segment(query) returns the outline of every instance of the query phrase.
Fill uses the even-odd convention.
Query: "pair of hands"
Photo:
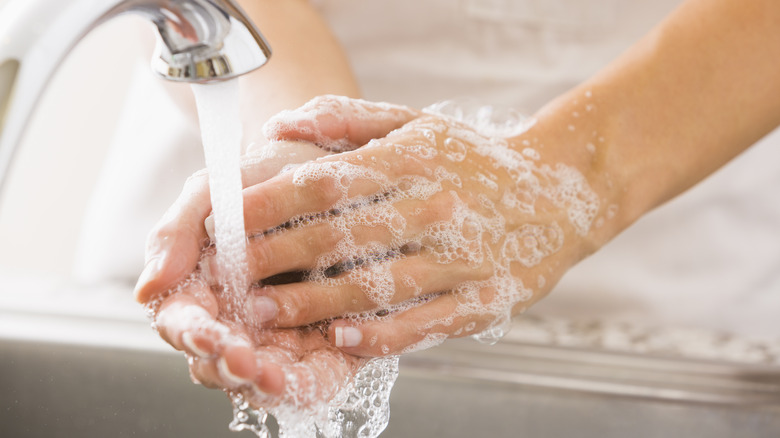
[[[449,337],[498,333],[511,317],[545,295],[567,268],[589,252],[586,236],[600,209],[598,198],[579,171],[540,154],[544,148],[530,131],[511,138],[490,137],[457,120],[404,107],[326,96],[271,119],[264,128],[270,144],[260,151],[250,151],[242,165],[248,256],[252,285],[241,315],[226,315],[222,291],[201,273],[210,263],[208,229],[210,206],[207,175],[200,172],[189,179],[181,196],[151,234],[147,247],[147,264],[136,288],[136,298],[151,308],[159,334],[175,348],[189,353],[192,377],[206,386],[240,390],[255,407],[287,402],[300,406],[332,398],[367,357],[404,353],[435,345]]]

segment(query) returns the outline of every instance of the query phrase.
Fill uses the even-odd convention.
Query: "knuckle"
[[[432,223],[448,221],[452,219],[453,212],[455,208],[455,199],[451,196],[447,194],[439,194],[433,197],[427,204],[425,211],[425,218],[428,223]]]
[[[196,379],[198,383],[209,389],[218,389],[219,387],[214,378],[214,365],[208,361],[202,359],[194,358],[189,365],[189,369],[192,377]]]
[[[362,354],[378,357],[401,353],[407,348],[424,339],[427,333],[411,321],[391,321],[392,327],[377,327],[371,333],[367,333],[369,336]]]
[[[413,297],[420,296],[424,291],[419,279],[426,279],[425,271],[427,270],[421,264],[415,263],[408,263],[403,265],[401,269],[393,272],[394,280],[394,291],[390,303],[397,304]]]
[[[317,206],[319,209],[323,209],[340,200],[344,194],[344,184],[335,177],[324,177],[313,182],[310,186],[311,190],[300,194],[308,199],[302,200]],[[313,200],[309,198],[313,196]]]
[[[309,294],[298,293],[292,292],[293,293],[277,294],[275,297],[278,303],[279,313],[277,320],[278,325],[293,327],[318,321],[314,319],[313,309],[315,308]]]
[[[261,240],[257,243],[251,245],[251,251],[252,263],[250,267],[251,271],[253,271],[256,277],[262,278],[272,270],[271,263],[275,259],[272,255],[267,242],[265,240]]]
[[[310,100],[307,106],[310,106],[314,108],[329,107],[337,105],[339,100],[338,96],[332,95],[321,95],[317,96]]]
[[[343,240],[345,236],[343,232],[327,224],[317,224],[312,230],[313,232],[304,238],[299,247],[300,253],[318,255],[327,253],[333,250]]]
[[[244,201],[247,206],[245,210],[245,217],[248,227],[247,231],[253,233],[260,233],[265,231],[270,225],[263,223],[253,223],[249,219],[258,218],[267,218],[273,222],[271,226],[275,226],[286,218],[281,217],[282,213],[282,204],[278,201],[279,197],[273,195],[273,193],[259,192],[252,195],[253,199],[249,202]]]

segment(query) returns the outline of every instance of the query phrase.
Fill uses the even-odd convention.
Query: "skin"
[[[775,37],[780,29],[780,3],[773,0],[690,0],[629,51],[591,79],[551,102],[535,115],[536,123],[529,131],[506,140],[507,149],[520,153],[530,144],[539,155],[539,165],[564,165],[579,172],[599,201],[594,220],[583,234],[569,218],[566,208],[540,197],[533,214],[507,210],[499,212],[506,220],[503,231],[507,236],[528,224],[558,225],[564,236],[562,246],[531,267],[509,262],[510,274],[528,288],[529,296],[509,304],[515,314],[547,294],[566,270],[610,240],[644,214],[697,183],[780,124],[780,45]],[[203,176],[192,179],[181,197],[150,237],[147,254],[150,261],[136,288],[136,299],[145,303],[154,300],[161,306],[157,319],[161,335],[174,346],[200,358],[192,373],[202,382],[221,387],[237,387],[219,368],[221,359],[231,374],[255,385],[254,400],[259,406],[272,403],[284,394],[286,368],[310,361],[311,357],[327,358],[345,376],[362,362],[355,358],[402,352],[430,334],[461,337],[491,326],[501,315],[489,312],[452,313],[469,297],[458,291],[458,284],[491,278],[502,261],[478,265],[437,263],[425,245],[383,264],[398,281],[404,274],[412,277],[419,289],[397,287],[388,303],[367,299],[365,290],[347,283],[326,285],[306,280],[251,290],[244,324],[226,324],[216,319],[220,295],[202,283],[159,298],[195,270],[207,237],[203,222],[210,210]],[[374,117],[353,119],[347,106],[344,118],[317,117],[325,137],[359,146],[375,139],[369,146],[322,158],[318,162],[358,163],[386,176],[390,187],[409,176],[442,166],[462,180],[462,187],[448,186],[423,203],[391,197],[361,208],[367,211],[391,204],[407,224],[400,238],[387,227],[356,227],[351,233],[356,241],[376,241],[393,245],[414,239],[427,225],[452,219],[452,192],[471,209],[478,209],[478,195],[494,196],[487,187],[473,182],[475,171],[492,168],[491,158],[479,154],[466,129],[451,120],[395,107],[388,111],[407,111],[408,120],[388,125],[377,108]],[[244,170],[245,221],[250,235],[269,230],[299,216],[340,209],[338,215],[250,240],[250,263],[254,280],[289,271],[317,269],[317,256],[329,253],[344,236],[334,232],[338,217],[359,213],[343,211],[344,194],[327,178],[295,183],[295,172],[273,176],[285,159],[281,153],[276,161],[248,163]],[[280,345],[259,337],[260,328],[306,339],[313,336],[303,325],[352,312],[373,311],[421,294],[431,299],[409,309],[363,323],[337,318],[316,334],[316,342],[294,344],[292,361],[282,362],[268,351]],[[298,162],[324,154],[311,147],[311,141],[322,143],[322,136],[313,138],[299,125],[272,128],[273,146],[298,154]],[[433,124],[444,128],[468,145],[468,159],[455,163],[444,161],[446,135],[431,140],[421,135],[422,129]],[[397,148],[419,142],[440,153],[432,160],[397,159]],[[383,194],[387,187],[360,180],[349,187],[346,197]],[[241,334],[255,343],[239,346],[233,339],[202,328],[222,324],[226,333]],[[476,294],[486,304],[500,296],[500,290],[485,286]],[[511,174],[498,172],[499,187],[512,187]],[[199,319],[184,317],[193,309],[205,309]],[[326,376],[322,376],[322,395],[329,393]],[[500,252],[483,238],[479,245]]]

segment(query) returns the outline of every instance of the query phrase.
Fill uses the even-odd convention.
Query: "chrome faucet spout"
[[[170,80],[201,83],[229,79],[256,69],[265,63],[270,55],[270,48],[260,33],[232,0],[133,0],[122,3],[108,13],[108,17],[128,11],[140,13],[148,17],[157,26],[159,39],[152,61],[152,69],[163,77]]]
[[[129,13],[139,14],[153,23],[158,32],[158,41],[152,61],[152,70],[165,79],[184,82],[201,83],[231,79],[249,72],[265,64],[271,53],[269,45],[234,0],[0,0],[0,189],[4,181],[16,147],[37,101],[56,68],[81,38],[98,25],[118,15]],[[95,60],[95,67],[99,68],[99,60]]]

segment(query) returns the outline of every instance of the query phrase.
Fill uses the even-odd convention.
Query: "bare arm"
[[[242,78],[242,88],[245,94],[243,104],[245,138],[252,140],[263,139],[262,126],[267,119],[282,110],[296,108],[317,95],[331,94],[360,97],[359,89],[344,52],[326,24],[308,0],[239,0],[240,4],[270,42],[273,53],[268,64]]]
[[[518,267],[516,263],[496,257],[495,266],[505,262],[512,276],[532,291],[512,307],[517,313],[548,293],[567,269],[600,247],[647,212],[700,181],[780,124],[780,6],[776,1],[689,0],[648,35],[596,76],[550,103],[536,114],[537,124],[520,136],[508,140],[508,147],[519,153],[529,146],[538,152],[541,164],[555,170],[559,164],[580,171],[599,203],[592,222],[573,223],[565,210],[571,208],[543,195],[534,200],[533,215],[508,209],[499,213],[506,220],[505,237],[529,225],[560,223],[564,242],[537,264]],[[350,324],[363,333],[345,351],[359,355],[381,355],[388,351],[398,352],[428,336],[462,336],[467,322],[477,322],[476,327],[488,327],[496,314],[477,310],[451,325],[425,324],[442,319],[453,307],[438,306],[446,295],[381,321],[358,323],[334,322],[340,328]],[[274,301],[279,309],[295,308],[297,312],[280,311],[268,326],[294,327],[309,322],[377,307],[377,303],[354,305],[366,292],[350,286],[320,295],[310,293],[314,286],[305,284],[299,287],[273,288],[260,292]],[[467,188],[465,182],[474,175],[467,166],[498,170],[502,164],[479,154],[479,144],[470,144],[474,154],[455,167],[440,158],[429,159],[428,167],[446,166],[465,183],[457,192],[461,198],[492,192],[478,185]],[[353,155],[332,158],[344,161],[369,162],[362,155],[380,155],[399,145],[420,143],[415,121],[390,135],[393,141],[380,141],[371,148],[355,150]],[[516,179],[511,170],[498,185],[511,195],[535,196],[547,188],[543,187],[524,193],[521,185],[513,188]],[[435,218],[448,217],[450,205],[437,209],[434,195],[423,210]],[[459,274],[453,266],[437,266],[428,271],[425,278],[447,271],[451,280]],[[280,236],[276,242],[261,243],[278,249],[293,244],[295,239]],[[427,292],[432,293],[447,289],[457,297],[457,285],[438,285]],[[280,273],[295,262],[278,257],[274,261]],[[315,229],[300,232],[302,241],[318,241]],[[252,189],[275,202],[269,187],[258,186]],[[447,152],[444,136],[428,146]],[[394,291],[389,292],[394,300],[405,299],[398,281]],[[578,198],[590,193],[568,187],[559,187]],[[400,279],[406,271],[402,260],[393,266]],[[333,307],[333,297],[349,297],[342,306]],[[538,179],[557,191],[555,178]],[[280,139],[295,139],[296,132],[281,132]],[[281,217],[281,221],[306,211],[302,209]],[[480,277],[476,269],[466,276],[472,281]],[[494,294],[510,296],[513,286]],[[545,282],[536,287],[537,274],[545,276]],[[296,189],[273,187],[280,194]],[[497,247],[491,253],[513,255]],[[339,346],[337,331],[331,331],[332,339]],[[416,172],[412,166],[397,174]],[[494,204],[505,207],[501,195]],[[408,221],[420,215],[408,216],[398,207]],[[385,344],[388,348],[380,351],[375,346]],[[322,248],[325,255],[333,245]]]
[[[772,0],[754,0],[739,2],[724,0],[689,0],[642,40],[598,75],[551,103],[539,112],[537,129],[560,138],[559,144],[581,152],[589,142],[596,147],[596,154],[577,154],[578,167],[585,169],[611,202],[619,206],[618,221],[600,232],[596,244],[600,245],[648,211],[689,188],[723,165],[780,124],[780,23],[780,3]],[[573,132],[563,128],[569,125],[576,127]],[[580,115],[579,119],[572,117],[575,110]]]

